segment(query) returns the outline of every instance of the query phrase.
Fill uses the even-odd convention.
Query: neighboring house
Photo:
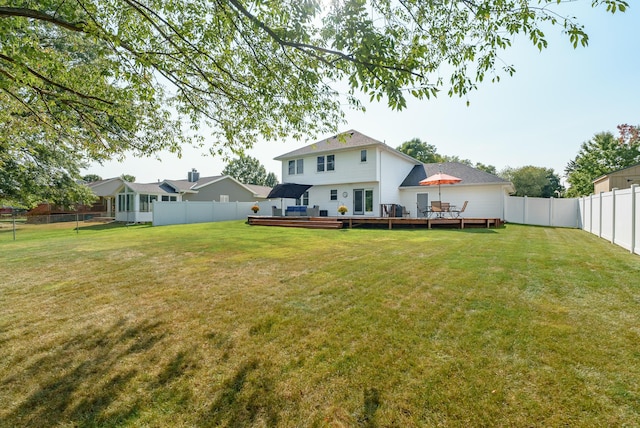
[[[117,190],[121,187],[124,182],[123,178],[117,177],[114,178],[106,179],[88,183],[87,185],[99,199],[93,204],[92,211],[101,212],[108,217],[115,217],[115,195]]]
[[[189,172],[186,180],[165,180],[161,182],[145,184],[124,182],[113,192],[116,199],[116,221],[120,221],[132,223],[145,222],[151,222],[153,217],[153,202],[158,201],[168,202],[187,201],[250,202],[265,200],[271,188],[262,186],[245,185],[234,178],[226,175],[221,176],[201,177],[197,171],[193,170]]]
[[[439,171],[462,178],[462,183],[442,186],[442,199],[460,207],[466,200],[470,201],[464,215],[470,216],[504,218],[504,197],[514,190],[512,184],[498,177],[459,163],[425,164],[379,141],[351,129],[341,135],[328,138],[274,158],[281,161],[283,182],[313,185],[297,203],[308,206],[317,205],[329,215],[338,215],[337,208],[341,205],[347,206],[349,215],[360,215],[377,217],[381,215],[381,204],[397,204],[405,206],[411,217],[418,217],[423,215],[417,210],[417,206],[426,207],[430,202],[438,199],[438,186],[419,186],[420,180]]]
[[[609,192],[615,188],[620,189],[625,189],[629,188],[634,184],[640,184],[640,163],[632,166],[612,172],[597,178],[593,181],[594,185],[594,194],[598,194],[602,192]]]

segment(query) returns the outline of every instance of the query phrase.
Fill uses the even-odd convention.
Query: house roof
[[[592,183],[595,183],[611,176],[611,175],[619,173],[629,169],[635,168],[639,166],[640,166],[640,163],[639,163],[624,168],[613,171],[610,172],[594,179]]]
[[[245,184],[244,186],[252,190],[256,197],[264,198],[268,198],[267,197],[272,189],[271,187],[249,184]]]
[[[400,187],[404,187],[419,186],[420,181],[430,176],[440,172],[460,178],[462,181],[458,184],[503,184],[508,185],[512,183],[500,177],[458,162],[445,162],[443,163],[432,163],[416,165],[401,184]]]
[[[123,184],[128,187],[135,192],[139,193],[160,194],[174,194],[177,193],[163,184],[165,183],[145,183],[147,184],[139,183],[135,183],[127,182]]]
[[[374,139],[355,130],[349,130],[314,143],[282,155],[275,157],[274,160],[282,160],[290,158],[298,157],[310,154],[318,154],[328,152],[334,152],[369,146],[379,146],[402,157],[419,164],[417,160],[388,146],[383,142]]]
[[[104,179],[86,183],[87,186],[91,188],[97,187],[112,181],[116,180],[125,181],[120,177],[114,177],[112,178]]]
[[[164,180],[164,183],[166,183],[172,187],[178,192],[185,193],[183,192],[194,193],[200,188],[211,183],[220,180],[226,176],[211,176],[209,177],[201,177],[198,181],[192,182],[187,179],[175,180]]]

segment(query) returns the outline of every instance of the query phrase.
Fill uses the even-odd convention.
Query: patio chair
[[[439,217],[443,214],[443,210],[441,206],[441,201],[433,201],[431,204],[428,217],[429,216],[434,213]]]
[[[452,210],[451,212],[453,216],[454,214],[456,218],[460,216],[465,210],[467,206],[468,202],[469,201],[465,201],[461,209],[457,210]]]
[[[313,207],[309,208],[307,208],[307,216],[312,217],[317,217],[319,216],[320,208],[318,205],[314,205]]]

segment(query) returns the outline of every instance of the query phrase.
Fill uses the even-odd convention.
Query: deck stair
[[[286,217],[275,217],[253,216],[248,216],[248,225],[270,226],[291,227],[295,227],[319,229],[339,229],[343,227],[343,223],[335,218],[323,217],[294,217],[290,218]]]

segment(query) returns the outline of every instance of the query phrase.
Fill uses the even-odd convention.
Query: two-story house
[[[354,130],[350,130],[274,158],[282,162],[282,182],[312,185],[297,204],[309,206],[317,205],[330,216],[338,215],[337,207],[346,205],[349,215],[382,216],[382,205],[396,204],[404,206],[412,218],[424,216],[423,210],[431,201],[439,200],[438,186],[421,186],[420,181],[433,174],[441,172],[461,178],[460,183],[442,188],[442,199],[460,207],[468,200],[467,216],[473,216],[504,219],[505,196],[514,190],[511,183],[499,177],[460,163],[425,164],[381,142]]]
[[[379,215],[379,207],[381,203],[400,203],[398,187],[415,166],[422,165],[419,161],[392,148],[381,142],[355,131],[351,130],[274,158],[282,162],[282,181],[286,183],[308,184],[313,186],[302,197],[300,203],[304,205],[319,205],[321,210],[326,210],[329,215],[337,215],[337,208],[341,205],[347,206],[350,214],[375,216]]]

